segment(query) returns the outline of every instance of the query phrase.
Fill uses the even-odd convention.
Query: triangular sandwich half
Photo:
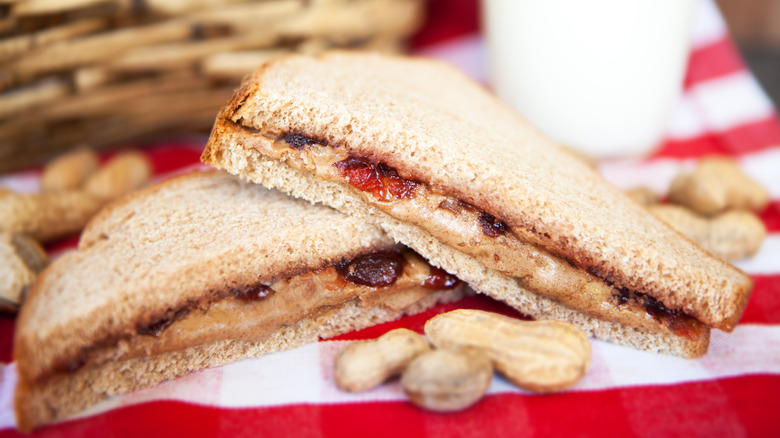
[[[379,224],[390,235],[481,292],[506,302],[532,317],[569,320],[595,336],[643,349],[694,357],[707,351],[710,326],[731,331],[743,312],[753,284],[744,273],[716,259],[648,213],[599,176],[596,171],[549,140],[477,84],[453,68],[439,61],[358,53],[334,52],[317,57],[293,56],[266,63],[247,79],[220,113],[201,160],[263,184]]]
[[[82,235],[78,250],[63,256],[46,269],[31,291],[17,322],[14,353],[19,377],[15,403],[19,429],[26,431],[81,410],[110,395],[125,393],[197,370],[290,348],[427,309],[438,302],[452,301],[464,295],[455,278],[430,266],[418,256],[395,243],[376,226],[327,208],[292,198],[222,172],[212,171],[177,177],[134,194],[107,207],[92,220]]]

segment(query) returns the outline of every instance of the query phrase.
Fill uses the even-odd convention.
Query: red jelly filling
[[[356,157],[349,157],[334,164],[340,175],[351,185],[359,190],[372,193],[378,200],[387,201],[412,197],[419,183],[405,179],[399,176],[397,171],[383,163],[375,164],[365,159]]]
[[[323,140],[319,140],[301,135],[297,134],[288,133],[281,137],[288,144],[294,149],[300,150],[312,144],[318,144],[323,146],[327,146],[329,144]]]
[[[664,304],[647,295],[642,295],[643,303],[647,311],[656,319],[665,323],[669,329],[679,336],[692,340],[695,336],[693,323],[696,320],[678,310],[665,308]]]
[[[383,163],[380,163],[376,166],[381,180],[385,188],[393,198],[400,199],[411,198],[418,184],[412,181],[401,178],[395,170]]]
[[[148,326],[142,328],[138,330],[138,333],[144,335],[149,335],[157,337],[169,326],[176,320],[182,318],[188,314],[189,310],[187,309],[181,309],[175,313],[172,317],[164,318]]]
[[[234,290],[234,296],[239,299],[243,301],[259,301],[269,297],[275,293],[275,291],[269,287],[265,285],[260,284],[258,285],[245,287],[245,288]]]
[[[72,373],[77,371],[83,366],[86,364],[86,359],[82,357],[79,357],[66,365],[66,371],[70,372]]]
[[[506,233],[509,231],[509,227],[503,222],[499,221],[493,216],[484,212],[479,215],[478,219],[484,234],[490,237],[497,237]]]
[[[359,285],[378,287],[389,286],[396,282],[396,281],[403,271],[406,260],[400,253],[390,252],[384,252],[360,256],[352,260],[336,265],[337,270],[346,280]]]
[[[439,268],[432,266],[428,277],[423,281],[422,286],[427,288],[439,290],[442,289],[453,289],[459,284],[459,280],[453,275]]]
[[[637,292],[632,292],[625,288],[621,288],[618,294],[614,296],[620,306],[633,299],[640,303],[653,318],[667,326],[674,334],[694,341],[696,334],[696,320],[678,310],[666,308],[664,304],[648,295]]]
[[[382,190],[382,184],[377,171],[373,164],[363,159],[350,157],[334,164],[341,175],[349,184],[362,191],[372,192],[376,195]]]

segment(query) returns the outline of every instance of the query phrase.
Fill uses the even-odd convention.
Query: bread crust
[[[719,261],[646,212],[588,166],[547,139],[484,90],[450,67],[432,60],[395,58],[387,56],[333,52],[317,57],[291,56],[264,64],[244,83],[218,117],[267,135],[302,133],[360,156],[368,156],[393,166],[405,178],[416,179],[476,206],[507,223],[513,232],[619,287],[636,290],[715,327],[731,331],[742,314],[753,286],[749,277],[732,266]],[[207,146],[203,161],[219,164],[222,152]],[[218,141],[219,129],[214,129],[210,142]]]
[[[64,255],[44,271],[32,288],[17,321],[13,354],[23,378],[32,381],[63,367],[76,366],[84,348],[136,333],[138,329],[170,316],[179,309],[222,298],[234,289],[271,281],[333,264],[364,253],[394,247],[395,243],[378,228],[324,207],[317,207],[255,185],[241,182],[232,175],[214,171],[196,173],[172,179],[114,204],[87,228],[81,250]]]
[[[380,192],[381,202],[374,193],[366,193],[348,184],[337,169],[336,163],[344,163],[345,154],[321,145],[307,145],[304,150],[299,150],[285,140],[258,135],[228,121],[219,120],[215,126],[225,144],[242,144],[254,162],[260,156],[272,160],[283,158],[286,165],[301,172],[310,172],[315,180],[341,183],[345,191],[353,192],[368,205],[387,214],[397,221],[419,224],[419,218],[424,218],[424,231],[434,236],[441,245],[447,246],[478,260],[486,268],[514,278],[519,286],[556,301],[572,309],[604,320],[627,325],[643,330],[659,332],[675,332],[680,335],[695,337],[707,326],[688,316],[658,311],[648,298],[615,287],[532,244],[523,241],[511,233],[485,235],[484,214],[459,200],[433,192],[424,184],[410,182],[413,188],[411,199],[403,198],[384,201],[389,192]],[[291,141],[304,142],[300,137]]]
[[[538,319],[552,319],[568,321],[578,326],[591,336],[640,349],[692,358],[705,354],[709,344],[710,332],[706,327],[696,338],[688,339],[668,333],[656,333],[598,319],[573,310],[545,297],[537,295],[521,287],[515,279],[485,267],[477,260],[443,244],[433,236],[413,224],[404,223],[369,205],[347,184],[319,180],[311,174],[296,170],[285,164],[265,157],[253,150],[238,150],[233,142],[210,141],[202,159],[208,161],[219,157],[219,166],[231,172],[264,185],[277,188],[294,196],[326,204],[366,221],[377,223],[392,236],[426,257],[430,263],[454,274],[478,291],[511,305],[523,313]],[[225,127],[218,123],[215,128],[216,133]],[[225,134],[218,139],[236,139]]]
[[[351,286],[333,290],[327,288],[339,287],[337,271],[326,267],[371,252],[394,250],[399,246],[378,227],[322,206],[315,206],[216,170],[180,176],[145,189],[111,205],[92,220],[84,232],[78,250],[62,256],[39,278],[17,323],[14,352],[19,378],[15,403],[19,428],[25,431],[93,405],[105,397],[142,388],[200,369],[290,348],[421,311],[441,302],[453,301],[465,295],[465,285],[448,291],[433,291],[421,286],[430,269],[418,256],[405,254],[406,265],[396,282],[387,287]],[[253,304],[235,301],[233,290],[260,284],[276,286],[274,295]],[[153,342],[139,330],[180,312],[183,306],[194,313],[174,322]],[[215,330],[178,331],[220,320]],[[231,331],[219,324],[229,324],[231,315],[247,320]]]
[[[21,380],[17,388],[14,401],[17,418],[17,429],[28,433],[41,425],[66,418],[96,404],[107,397],[147,388],[168,380],[202,369],[214,367],[249,358],[258,358],[266,354],[295,348],[355,330],[394,320],[406,315],[419,313],[440,303],[454,302],[464,296],[465,289],[460,287],[452,290],[434,292],[401,310],[391,310],[381,306],[365,307],[356,299],[312,315],[291,325],[279,328],[265,338],[255,341],[224,340],[175,352],[110,362],[80,370],[74,373],[58,373],[45,380],[32,383]]]

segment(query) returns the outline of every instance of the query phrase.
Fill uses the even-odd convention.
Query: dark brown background
[[[776,108],[780,107],[780,0],[716,0],[746,61],[774,102]]]

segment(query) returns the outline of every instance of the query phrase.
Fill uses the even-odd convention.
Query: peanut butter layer
[[[371,162],[364,157],[351,157],[344,148],[328,146],[325,142],[299,135],[279,133],[267,134],[253,132],[246,136],[246,146],[256,149],[265,156],[281,161],[297,170],[312,173],[325,180],[346,183],[361,194],[367,203],[400,220],[420,227],[447,245],[473,257],[487,267],[514,278],[525,288],[535,293],[549,297],[572,309],[606,320],[653,332],[673,334],[691,339],[696,338],[706,330],[705,325],[642,294],[615,288],[603,280],[524,240],[498,219],[453,197],[438,192],[423,182],[404,180],[393,168],[385,171],[392,183],[380,187],[370,181],[361,180],[359,165],[349,160]],[[238,129],[249,129],[237,124]],[[396,177],[402,182],[394,182]]]
[[[357,284],[345,278],[344,272],[340,272],[337,266],[307,272],[253,289],[252,293],[261,295],[251,299],[232,297],[181,312],[172,321],[163,321],[163,326],[143,328],[139,334],[122,338],[112,344],[90,350],[85,360],[77,366],[92,366],[115,360],[123,360],[141,356],[149,356],[176,351],[225,339],[250,341],[264,338],[280,327],[291,325],[304,318],[356,299],[361,307],[381,307],[395,311],[403,309],[441,288],[452,287],[457,280],[450,276],[446,285],[436,281],[438,272],[412,251],[404,251],[402,255],[404,260],[403,270],[389,286],[373,286]]]

